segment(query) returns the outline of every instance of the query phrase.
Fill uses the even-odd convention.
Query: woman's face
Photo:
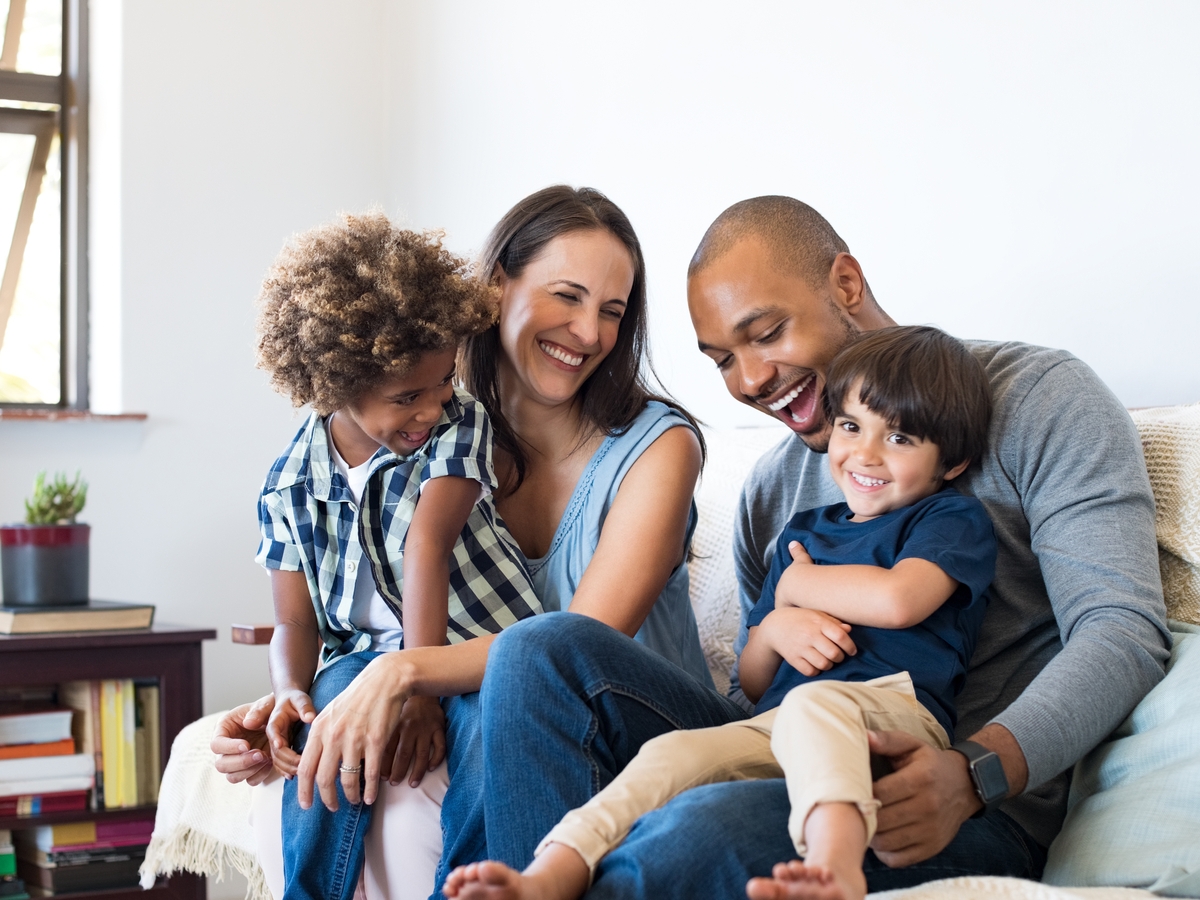
[[[615,345],[634,280],[634,264],[628,249],[605,229],[568,232],[550,241],[516,279],[499,274],[502,292],[499,327],[503,358],[500,365],[514,376],[517,389],[531,399],[551,405],[570,401]]]

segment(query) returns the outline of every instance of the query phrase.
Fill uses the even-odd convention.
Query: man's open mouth
[[[783,421],[794,428],[803,427],[811,423],[814,419],[819,398],[816,375],[812,372],[808,377],[795,385],[783,395],[765,406]]]

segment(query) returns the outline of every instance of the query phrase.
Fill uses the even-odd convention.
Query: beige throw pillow
[[[1200,404],[1193,405],[1137,410],[1132,415],[1141,437],[1148,471],[1155,498],[1160,564],[1168,617],[1200,625]]]

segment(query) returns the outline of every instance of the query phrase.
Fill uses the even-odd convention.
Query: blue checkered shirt
[[[370,648],[371,636],[350,624],[354,578],[347,578],[347,562],[369,564],[378,591],[400,622],[403,608],[403,551],[408,530],[424,481],[445,475],[478,480],[486,489],[455,544],[450,559],[448,641],[452,643],[495,632],[541,611],[523,556],[495,509],[491,491],[497,487],[492,458],[492,427],[484,408],[473,396],[457,387],[425,446],[404,458],[383,447],[371,458],[360,510],[346,481],[332,461],[324,419],[313,413],[268,473],[258,502],[261,538],[256,561],[270,569],[305,571],[323,645],[322,662]]]

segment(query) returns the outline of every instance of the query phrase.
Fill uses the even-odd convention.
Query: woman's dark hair
[[[829,421],[843,414],[847,396],[859,381],[858,401],[902,431],[937,445],[943,473],[964,461],[977,462],[985,452],[992,407],[990,383],[981,364],[961,342],[937,328],[926,326],[895,326],[868,332],[838,353],[829,366],[824,396],[825,413]]]
[[[667,394],[652,391],[642,365],[657,382],[648,355],[645,263],[638,239],[626,215],[602,193],[593,189],[558,185],[542,189],[520,201],[502,217],[489,236],[480,259],[480,278],[491,278],[498,265],[509,279],[516,279],[553,239],[568,233],[593,230],[607,231],[619,240],[629,252],[635,270],[632,286],[614,347],[579,390],[583,418],[611,436],[625,431],[651,400],[664,402],[697,426],[697,420]],[[502,413],[497,374],[501,351],[498,325],[466,339],[463,353],[462,376],[465,387],[483,403],[494,423],[495,443],[514,459],[517,481],[505,489],[514,491],[525,477],[526,461],[520,439]]]

